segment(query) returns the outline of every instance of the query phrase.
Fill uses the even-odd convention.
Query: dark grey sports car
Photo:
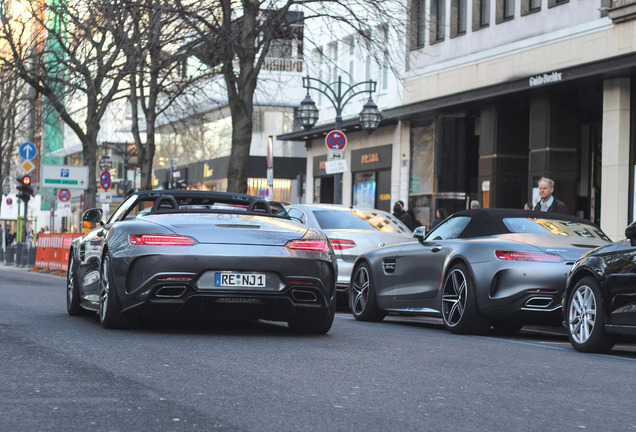
[[[609,242],[605,234],[595,225],[586,220],[561,214],[507,209],[463,210],[449,217],[424,237],[422,228],[416,229],[414,235],[420,241],[375,250],[362,255],[355,261],[350,292],[350,305],[355,319],[366,321],[381,321],[387,313],[441,316],[447,329],[455,333],[485,333],[491,326],[504,331],[517,330],[526,323],[548,316],[558,322],[561,306],[561,297],[569,271],[575,260],[591,249]]]
[[[67,285],[67,309],[70,316],[97,312],[102,325],[107,328],[126,327],[136,317],[168,316],[261,319],[287,322],[292,330],[311,333],[328,333],[334,319],[337,264],[333,250],[324,234],[289,220],[282,206],[250,196],[230,193],[191,191],[149,191],[134,193],[120,205],[106,223],[101,221],[102,212],[99,208],[85,211],[84,220],[98,226],[72,242],[69,258]]]
[[[582,352],[597,352],[601,353],[610,351],[621,335],[636,336],[636,221],[625,230],[626,239],[594,250],[581,257],[575,264],[569,276],[566,290],[563,295],[564,322],[572,347]]]

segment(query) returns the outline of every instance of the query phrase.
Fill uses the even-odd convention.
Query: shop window
[[[467,5],[466,0],[451,0],[451,30],[450,37],[455,37],[466,33],[467,9]]]
[[[430,35],[431,43],[439,42],[444,40],[444,26],[445,22],[444,18],[445,8],[445,0],[431,0],[430,7]]]
[[[473,30],[477,30],[489,26],[490,20],[489,21],[490,7],[490,0],[473,0]]]
[[[524,15],[540,11],[541,9],[541,0],[522,0],[521,5],[521,15]]]
[[[497,0],[496,7],[496,22],[499,23],[514,19],[514,14],[515,2],[514,0]]]

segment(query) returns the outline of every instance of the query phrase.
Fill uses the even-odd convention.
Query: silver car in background
[[[316,228],[321,230],[327,235],[337,257],[338,267],[337,291],[339,295],[347,297],[353,264],[359,255],[374,249],[406,242],[416,241],[411,231],[398,219],[388,212],[376,209],[366,209],[330,204],[293,204],[285,207],[289,217],[306,225],[310,228]],[[340,305],[349,303],[338,301]]]

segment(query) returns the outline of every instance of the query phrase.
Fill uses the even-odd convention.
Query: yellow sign
[[[28,160],[25,160],[21,165],[27,174],[31,172],[35,167],[35,165]]]

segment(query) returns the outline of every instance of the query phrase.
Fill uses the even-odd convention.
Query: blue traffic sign
[[[346,135],[342,132],[338,130],[333,130],[326,135],[325,142],[326,146],[331,150],[342,150],[346,147],[347,141]]]
[[[30,160],[34,158],[37,154],[37,148],[33,143],[29,142],[26,142],[19,146],[19,153],[20,157],[26,160]]]
[[[111,176],[108,170],[106,170],[101,173],[100,178],[100,184],[102,188],[106,191],[110,188],[111,184]]]

